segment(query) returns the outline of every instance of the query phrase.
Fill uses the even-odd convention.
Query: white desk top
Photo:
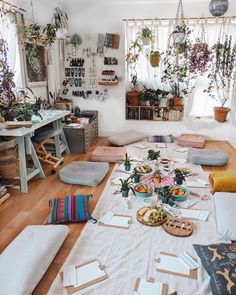
[[[12,129],[6,129],[6,123],[0,124],[0,136],[11,136],[16,137],[25,136],[25,135],[35,131],[37,129],[66,116],[66,115],[70,114],[70,111],[62,110],[40,110],[39,112],[43,118],[40,122],[33,124],[31,128],[26,128],[24,127]]]

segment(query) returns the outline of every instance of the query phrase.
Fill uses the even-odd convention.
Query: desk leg
[[[40,173],[39,171],[39,177],[41,178],[45,178],[45,175],[42,167],[36,152],[32,142],[30,138],[29,139],[29,144],[31,148],[31,152],[30,154],[34,163],[35,167],[39,169]]]
[[[21,190],[23,193],[27,193],[28,192],[27,175],[26,161],[25,148],[25,141],[23,136],[19,137],[16,137],[17,142],[18,146],[19,161],[20,171],[20,176]]]
[[[54,141],[55,139],[55,143],[56,155],[57,157],[61,157],[60,142],[60,137],[61,135],[61,138],[63,142],[66,147],[66,154],[70,154],[70,152],[66,138],[61,124],[61,119],[59,119],[53,122],[53,128],[56,129],[60,129],[61,131],[60,135],[58,135],[56,135]]]

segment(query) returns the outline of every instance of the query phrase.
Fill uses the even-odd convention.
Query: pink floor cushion
[[[112,147],[102,146],[98,146],[92,153],[90,159],[91,161],[102,162],[106,162],[117,163],[121,161],[124,157],[126,151],[125,147]]]
[[[204,148],[205,142],[205,136],[196,134],[181,134],[179,138],[178,136],[177,143],[180,147],[181,146],[197,148]]]

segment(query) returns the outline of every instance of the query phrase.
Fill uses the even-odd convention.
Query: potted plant
[[[11,70],[8,64],[8,59],[7,55],[8,49],[6,41],[1,38],[0,39],[0,111],[7,110],[9,109],[13,102],[15,98],[15,96],[12,90],[15,86],[14,79],[14,74]]]
[[[157,50],[151,50],[148,54],[147,52],[147,57],[149,58],[151,66],[153,67],[157,67],[159,66],[161,53]]]
[[[133,106],[137,106],[139,105],[139,101],[140,93],[138,90],[138,86],[139,86],[138,82],[137,75],[132,75],[131,85],[130,89],[127,93],[127,97],[128,105]]]
[[[173,171],[174,175],[174,179],[177,185],[182,185],[185,180],[185,175],[180,169],[176,169]]]
[[[148,88],[144,85],[140,95],[140,101],[146,103],[146,105],[154,105],[158,106],[160,102],[159,94],[159,90],[157,88],[157,90],[150,88]]]
[[[120,163],[121,166],[123,164],[125,168],[125,171],[130,171],[131,167],[131,162],[133,162],[133,160],[129,157],[131,156],[128,156],[127,152],[125,155],[125,159],[123,159]]]
[[[165,187],[161,187],[156,190],[156,191],[158,195],[158,197],[162,203],[163,204],[167,204],[171,205],[175,204],[173,202],[173,196],[171,192],[171,186],[163,186]]]
[[[140,181],[140,174],[135,170],[134,170],[132,175],[130,176],[131,180],[135,183],[139,183]]]
[[[220,102],[220,106],[214,108],[214,119],[219,122],[225,122],[227,118],[227,115],[230,110],[231,109],[225,106],[229,99],[232,94],[232,90],[235,86],[236,64],[236,45],[233,41],[231,36],[225,35],[223,42],[219,39],[217,43],[212,48],[213,52],[213,56],[212,69],[208,76],[209,80],[209,85],[205,92],[209,93],[210,96]]]
[[[68,17],[65,11],[58,7],[57,6],[54,10],[54,15],[53,17],[54,23],[57,29],[56,33],[56,37],[59,39],[65,39],[67,34],[68,26]]]
[[[206,42],[202,41],[198,38],[194,44],[190,46],[189,51],[189,69],[190,75],[194,78],[196,78],[198,74],[203,75],[210,69],[208,68],[211,66],[212,56],[212,51],[209,47],[209,46]]]
[[[120,177],[119,181],[120,180],[121,189],[120,187],[120,192],[122,193],[122,197],[125,198],[127,198],[129,193],[129,191],[131,188],[131,179],[130,177],[126,179],[121,179]]]
[[[173,107],[178,107],[183,105],[183,99],[180,92],[180,84],[179,82],[175,82],[170,85],[171,87],[171,94],[173,95],[172,99],[173,103]]]
[[[160,156],[160,151],[156,151],[152,149],[150,149],[149,151],[148,149],[148,154],[147,158],[150,160],[157,160]]]
[[[151,29],[149,29],[146,25],[144,28],[143,27],[139,33],[139,36],[141,40],[143,45],[149,45],[153,39],[153,33]]]
[[[192,32],[191,31],[188,26],[184,23],[179,24],[181,25],[176,25],[175,29],[174,30],[171,35],[172,38],[175,46],[176,45],[184,44],[188,35]]]

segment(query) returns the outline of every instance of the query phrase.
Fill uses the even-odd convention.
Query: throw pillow
[[[203,266],[206,270],[211,278],[210,282],[213,295],[219,295],[236,294],[236,246],[231,244],[219,243],[221,244],[203,245],[193,245],[194,248],[201,260]]]
[[[62,198],[56,198],[52,200],[49,201],[49,206],[52,207],[50,217],[48,221],[48,223],[56,224],[65,223],[81,222],[86,221],[92,219],[96,222],[96,218],[95,220],[91,215],[91,213],[89,207],[89,200],[92,195],[73,195],[69,196],[66,196]]]

